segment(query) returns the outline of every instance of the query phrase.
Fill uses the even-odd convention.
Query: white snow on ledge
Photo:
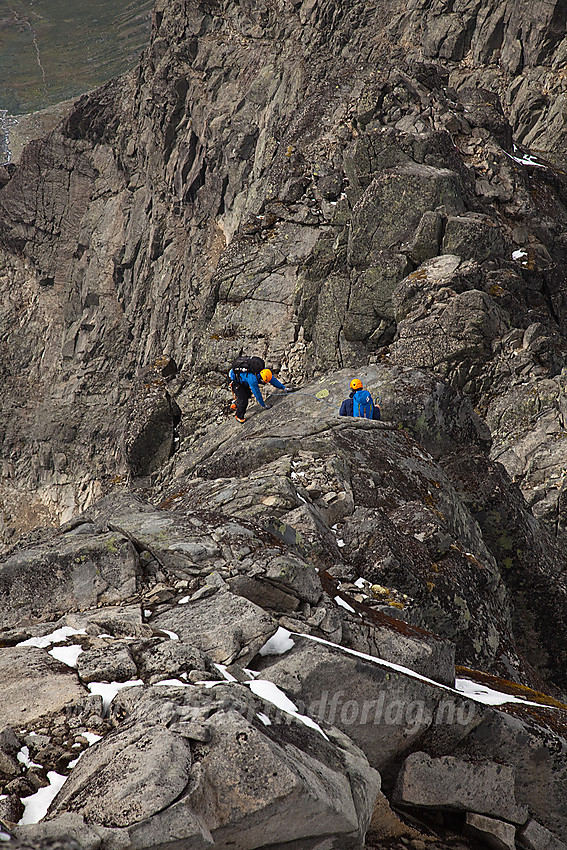
[[[343,599],[339,596],[338,595],[334,597],[334,601],[340,606],[353,613],[356,613],[355,609]]]
[[[177,641],[179,640],[179,636],[174,632],[166,629],[161,628],[163,629],[158,630],[167,636],[168,636],[170,640]]]
[[[528,165],[541,168],[547,169],[547,166],[542,163],[538,162],[533,154],[526,154],[519,157],[508,153],[507,150],[503,152],[511,159],[519,164]],[[514,145],[514,149],[516,152],[516,148]]]
[[[259,651],[259,654],[263,656],[270,655],[280,655],[285,653],[291,649],[294,645],[294,641],[290,637],[290,632],[286,629],[280,626],[275,633],[262,647]]]
[[[514,260],[521,260],[527,258],[527,251],[524,249],[518,249],[514,251],[513,250],[512,257]]]
[[[436,688],[444,690],[486,705],[496,706],[511,703],[550,708],[557,708],[546,704],[533,701],[495,690],[470,680],[461,678],[456,680],[454,688],[442,684],[401,665],[361,652],[347,648],[315,636],[299,633],[291,633],[297,636],[323,644],[349,654],[394,670],[415,679],[431,684]]]
[[[468,679],[460,678],[456,680],[456,688],[460,693],[473,700],[489,705],[496,706],[503,705],[507,703],[516,703],[526,705],[550,708],[558,708],[539,702],[531,701],[495,690],[489,687]]]
[[[54,643],[61,643],[67,640],[68,637],[76,635],[86,635],[86,629],[75,629],[71,627],[64,626],[45,636],[34,638],[33,637],[16,644],[16,646],[32,646],[40,648],[45,648]]]
[[[90,682],[87,686],[91,693],[102,696],[104,714],[108,713],[112,700],[121,689],[144,685],[143,680],[139,679],[125,682],[114,682],[110,683],[104,682]]]
[[[27,768],[34,767],[42,767],[42,765],[32,761],[30,757],[29,748],[24,745],[20,750],[17,755],[17,760]]]
[[[81,733],[81,736],[85,738],[90,746],[91,746],[98,741],[102,739],[102,736],[98,734],[87,731]]]
[[[78,656],[84,651],[80,645],[73,645],[71,646],[57,647],[51,650],[48,650],[48,654],[70,667],[75,668],[77,667]]]
[[[280,688],[270,681],[257,679],[250,682],[246,683],[252,692],[265,701],[272,703],[275,707],[286,713],[291,715],[305,725],[317,731],[328,741],[328,737],[318,724],[308,716],[299,713],[297,707]]]
[[[226,678],[222,680],[197,682],[196,684],[209,688],[219,685],[234,684],[249,687],[251,691],[265,701],[271,703],[279,710],[292,716],[305,725],[317,731],[328,741],[328,737],[318,724],[309,716],[299,713],[297,707],[281,689],[270,681],[261,679],[253,679],[249,682],[240,683],[220,664],[214,664]],[[258,716],[265,725],[271,725],[270,717],[259,712]]]

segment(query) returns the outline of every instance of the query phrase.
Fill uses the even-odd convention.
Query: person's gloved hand
[[[272,405],[271,403],[267,403],[264,405],[264,409],[266,410],[271,409]]]
[[[285,393],[290,393],[295,391],[295,387],[285,387],[284,390]]]

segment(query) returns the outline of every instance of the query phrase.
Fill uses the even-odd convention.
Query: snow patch
[[[339,596],[335,596],[334,601],[340,606],[353,613],[356,613],[355,609],[343,599]]]
[[[60,643],[66,641],[68,637],[75,635],[86,635],[86,629],[73,629],[75,628],[65,626],[60,628],[49,634],[42,637],[30,638],[15,645],[18,646],[34,646],[40,648],[45,648],[54,643]]]
[[[237,682],[238,680],[227,670],[226,665],[215,663],[214,665],[219,671],[225,680],[229,682]]]
[[[86,732],[80,733],[87,741],[90,747],[91,746],[98,741],[102,739],[102,736],[91,732]]]
[[[257,713],[256,717],[257,716],[260,719],[262,723],[267,726],[272,725],[270,720],[268,716],[263,713]]]
[[[293,647],[295,642],[291,639],[289,631],[280,626],[276,632],[262,647],[259,651],[259,654],[263,656],[272,655],[281,655],[285,653]]]
[[[143,680],[139,679],[125,682],[114,682],[110,683],[102,682],[90,682],[87,686],[91,693],[101,696],[103,701],[103,707],[104,715],[108,713],[111,703],[113,699],[119,691],[125,688],[139,686],[144,684]]]
[[[41,767],[43,766],[32,761],[30,757],[29,748],[24,745],[18,753],[17,756],[17,760],[21,763],[27,768],[34,767]]]
[[[481,703],[494,706],[502,705],[508,703],[514,703],[541,707],[542,703],[530,701],[513,695],[498,691],[468,679],[456,679],[455,686],[457,691],[474,700]]]
[[[53,771],[49,771],[47,775],[50,785],[44,788],[40,788],[35,794],[22,798],[22,802],[24,806],[24,812],[19,822],[20,825],[38,823],[45,816],[52,801],[65,782],[68,777]]]
[[[75,668],[77,667],[77,662],[78,656],[84,651],[80,645],[71,645],[73,646],[58,647],[48,651],[48,654],[70,667]]]
[[[286,694],[273,683],[266,680],[255,680],[247,684],[251,691],[262,699],[273,704],[280,710],[293,716],[305,725],[316,730],[327,740],[329,740],[327,736],[318,724],[309,717],[305,715],[299,714],[297,708],[293,702],[288,698]]]
[[[244,672],[249,675],[251,679],[252,679],[256,678],[260,676],[260,672],[259,671],[255,671],[248,668],[243,668]]]
[[[175,641],[179,641],[179,637],[175,632],[167,630],[162,628],[162,629],[158,630],[168,636],[171,640]]]
[[[514,161],[520,164],[529,165],[537,167],[546,169],[547,166],[537,161],[534,155],[528,154],[519,157],[509,154],[505,152],[507,156]]]

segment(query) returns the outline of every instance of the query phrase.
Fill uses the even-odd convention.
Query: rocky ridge
[[[566,210],[562,4],[519,11],[513,3],[377,5],[330,2],[217,4],[157,1],[150,45],[137,70],[80,99],[54,131],[25,147],[18,165],[0,174],[0,267],[3,473],[0,632],[4,729],[0,731],[0,815],[9,847],[261,848],[452,847],[564,848],[565,844],[566,601],[563,512]],[[260,354],[297,393],[272,396],[268,412],[252,408],[243,427],[229,417],[226,368],[242,350]],[[381,401],[382,422],[342,419],[336,413],[354,371]],[[48,784],[55,796],[41,824],[27,822]]]
[[[559,846],[567,828],[563,797],[567,707],[550,693],[549,682],[556,676],[559,696],[562,684],[557,632],[543,628],[548,605],[534,593],[528,602],[499,559],[460,491],[462,446],[474,447],[486,481],[495,476],[485,425],[462,395],[426,373],[384,365],[361,372],[367,386],[382,386],[384,422],[342,419],[335,412],[348,369],[292,395],[273,397],[270,411],[251,412],[248,423],[213,425],[184,445],[161,471],[153,506],[123,485],[56,531],[45,529],[18,543],[2,563],[0,598],[3,679],[13,682],[2,695],[5,722],[4,825],[16,838],[15,847],[50,845],[70,835],[83,847],[238,846],[243,847],[356,847],[426,841],[433,847],[474,846],[477,835],[507,835],[508,847],[544,846],[537,834]],[[34,792],[48,783],[62,785],[42,823],[25,825]],[[539,566],[542,581],[554,579],[551,551]],[[554,541],[531,519],[542,546]],[[501,488],[501,509],[512,510],[510,493]],[[528,619],[538,625],[531,633],[519,625]],[[391,421],[407,417],[402,430]],[[403,385],[414,388],[411,404]],[[423,414],[415,421],[416,398]]]

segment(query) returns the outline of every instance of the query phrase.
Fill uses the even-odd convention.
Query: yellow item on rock
[[[358,379],[352,379],[350,383],[350,389],[355,391],[363,388],[363,386],[362,382]]]
[[[268,368],[261,370],[260,375],[261,379],[266,383],[270,382],[273,376],[271,371]]]

